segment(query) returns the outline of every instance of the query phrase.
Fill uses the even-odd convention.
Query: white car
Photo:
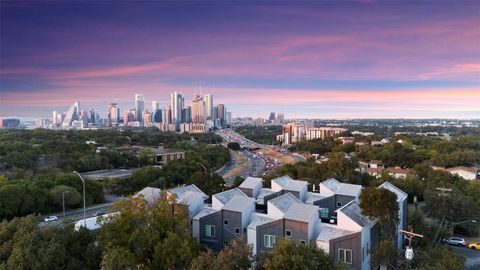
[[[58,220],[58,217],[57,216],[49,216],[43,220],[46,222],[54,221]]]
[[[446,240],[447,244],[452,245],[454,245],[462,247],[466,247],[467,243],[466,242],[463,238],[457,237],[450,237],[450,238]]]

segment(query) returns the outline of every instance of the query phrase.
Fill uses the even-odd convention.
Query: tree
[[[333,260],[322,250],[316,247],[312,244],[302,244],[283,239],[275,245],[271,256],[267,256],[264,260],[263,266],[265,270],[295,270],[333,269],[335,268]]]
[[[225,187],[225,180],[217,174],[210,175],[210,174],[198,171],[197,172],[190,176],[188,180],[187,179],[187,184],[194,184],[198,187],[208,195],[212,195],[221,192]]]
[[[32,215],[21,218],[16,218],[9,222],[2,222],[0,225],[0,269],[98,269],[100,264],[100,249],[95,243],[95,238],[92,232],[85,229],[78,231],[74,230],[73,223],[63,227],[54,227],[40,228],[37,223],[37,218]]]
[[[64,193],[65,202],[65,206],[68,207],[76,206],[77,205],[81,202],[82,196],[75,188],[63,185],[59,185],[50,190],[49,194],[51,198],[53,203],[59,208],[61,208],[63,204],[62,192],[63,193]]]
[[[429,251],[421,255],[418,259],[419,262],[417,267],[420,269],[435,270],[460,270],[465,269],[465,258],[461,256],[456,255],[451,251],[449,247],[445,245],[442,245],[437,248]]]
[[[396,230],[399,220],[398,214],[399,212],[399,206],[397,200],[396,194],[386,189],[370,187],[365,187],[360,194],[360,206],[362,214],[372,219],[378,219],[378,223],[380,224],[384,238],[393,242],[396,237]]]
[[[199,247],[195,240],[191,237],[187,217],[185,213],[172,214],[172,206],[175,202],[173,198],[167,198],[166,194],[162,194],[162,196],[156,203],[149,205],[141,198],[132,198],[114,203],[111,211],[120,213],[114,217],[98,231],[101,244],[104,248],[102,267],[106,269],[117,269],[118,263],[116,259],[121,256],[121,266],[132,268],[173,269],[188,266],[193,258],[198,254]]]
[[[227,145],[228,148],[232,150],[236,151],[241,149],[240,144],[236,142],[229,142]]]
[[[139,151],[138,159],[139,159],[141,165],[145,166],[154,164],[155,154],[152,149],[148,148],[143,148],[143,149]]]
[[[371,266],[386,265],[391,266],[395,265],[397,260],[398,260],[399,256],[398,252],[392,241],[382,240],[380,242],[375,248],[372,254],[370,265],[371,263]]]
[[[236,239],[231,242],[231,245],[226,246],[216,255],[210,250],[203,252],[193,260],[189,270],[233,270],[250,269],[252,265],[251,247],[244,242],[244,239]]]

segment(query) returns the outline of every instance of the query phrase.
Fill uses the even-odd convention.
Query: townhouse
[[[332,178],[315,185],[308,192],[308,182],[295,180],[286,175],[271,180],[271,188],[264,188],[262,178],[249,177],[238,187],[211,196],[211,203],[207,203],[208,197],[199,189],[193,185],[176,188],[167,191],[168,196],[175,196],[176,206],[189,212],[192,234],[200,244],[215,251],[219,251],[234,239],[242,237],[252,248],[252,253],[270,252],[280,239],[287,239],[301,243],[311,243],[327,252],[333,259],[346,265],[352,269],[370,269],[370,260],[371,252],[379,242],[380,228],[376,221],[363,216],[359,204],[359,197],[362,189],[360,185],[344,183]],[[386,182],[378,188],[384,188],[396,193],[400,209],[398,230],[406,227],[407,195],[391,183]],[[397,244],[399,250],[403,248],[403,235],[398,235]],[[148,196],[151,191],[143,192]]]

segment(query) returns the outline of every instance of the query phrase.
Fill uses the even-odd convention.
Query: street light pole
[[[83,186],[83,206],[85,207],[83,207],[84,225],[86,228],[86,205],[85,188],[85,181],[81,175],[76,171],[73,171],[74,173],[78,175],[82,182]]]
[[[66,193],[69,193],[69,191],[63,191],[62,194],[62,198],[63,212],[63,216],[65,219],[65,203],[64,196],[65,198],[64,194]]]
[[[202,163],[198,162],[196,162],[200,165],[201,165],[204,170],[205,173],[207,173],[207,169],[206,168]]]

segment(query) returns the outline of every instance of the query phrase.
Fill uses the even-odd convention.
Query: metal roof
[[[295,180],[290,177],[287,175],[272,179],[274,180],[272,180],[282,187],[282,189],[294,191],[299,191],[301,190],[309,184],[305,181]]]
[[[400,201],[404,201],[408,197],[407,193],[406,193],[394,185],[387,181],[378,187],[380,188],[384,188],[389,190],[393,192],[397,195],[397,199]]]
[[[275,198],[268,201],[270,203],[280,210],[282,213],[286,213],[291,206],[295,203],[301,203],[303,202],[289,192],[285,194]]]
[[[341,195],[353,196],[355,197],[359,195],[362,189],[362,186],[360,185],[344,183],[340,183],[340,184],[336,192],[334,193]]]
[[[330,179],[324,181],[321,183],[333,192],[336,192],[340,184],[340,182],[334,178],[330,178]]]
[[[153,204],[161,195],[161,189],[158,188],[146,187],[145,188],[135,194],[133,197],[137,197],[136,198],[141,196],[148,202],[146,203]]]
[[[237,212],[241,212],[246,208],[250,206],[254,206],[255,202],[255,199],[249,197],[239,196],[235,195],[233,198],[228,201],[228,203],[223,206],[222,209]]]
[[[193,192],[189,191],[185,193],[184,193],[181,198],[177,198],[177,203],[187,205],[189,205],[198,198],[200,197],[202,200],[204,199],[202,194],[198,192]]]
[[[299,203],[293,203],[285,214],[284,217],[286,219],[299,221],[304,222],[308,222],[314,215],[318,214],[319,207],[315,205]]]
[[[320,232],[316,240],[319,241],[327,242],[333,239],[335,239],[347,235],[355,233],[355,232],[348,231],[335,228],[331,227],[321,227]]]
[[[375,222],[366,217],[361,214],[361,210],[359,205],[355,200],[351,201],[341,208],[337,210],[343,213],[351,219],[356,223],[361,226],[364,227],[368,225],[373,225]]]
[[[179,187],[168,190],[169,195],[170,194],[174,194],[177,198],[177,199],[181,199],[187,192],[196,192],[201,194],[204,199],[208,199],[208,196],[195,185],[193,184],[191,184],[191,185]]]
[[[324,198],[326,198],[326,196],[323,196],[318,193],[311,192],[307,192],[307,198],[305,202],[305,203],[309,204],[313,204],[315,202]]]
[[[256,229],[257,227],[262,225],[268,223],[275,221],[275,219],[270,218],[266,216],[261,216],[257,215],[247,227],[249,228]]]
[[[239,187],[242,188],[246,188],[251,189],[255,187],[260,184],[260,188],[262,185],[262,183],[263,179],[261,178],[251,177],[247,177],[242,183]]]
[[[216,212],[220,211],[221,210],[214,209],[211,207],[204,207],[198,214],[193,217],[193,220],[199,220],[201,218]]]
[[[286,175],[280,177],[278,177],[274,179],[271,180],[275,182],[278,184],[283,187],[288,181],[293,180],[290,176]]]
[[[233,188],[235,189],[230,189],[213,195],[214,198],[216,198],[225,205],[226,204],[235,196],[239,196],[248,197],[247,195],[238,188]]]

